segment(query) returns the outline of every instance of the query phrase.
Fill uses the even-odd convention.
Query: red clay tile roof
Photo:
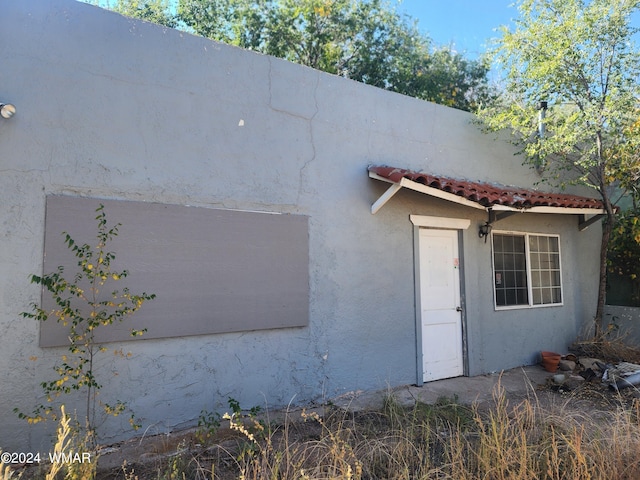
[[[370,166],[368,170],[397,184],[403,178],[434,188],[457,195],[484,206],[500,205],[518,208],[528,208],[538,206],[546,206],[568,208],[603,209],[603,203],[597,199],[568,194],[560,194],[543,192],[521,188],[458,180],[440,176],[435,176],[403,169],[385,166]]]

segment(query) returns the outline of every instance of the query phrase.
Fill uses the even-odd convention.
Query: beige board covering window
[[[308,216],[276,214],[125,201],[104,200],[65,196],[47,196],[44,273],[54,272],[60,264],[65,267],[65,276],[72,278],[77,270],[77,260],[65,245],[62,232],[68,232],[77,243],[97,244],[96,208],[103,203],[109,225],[120,223],[119,233],[108,247],[116,256],[113,266],[117,269],[126,268],[130,273],[126,279],[108,284],[105,293],[127,286],[134,294],[144,292],[156,294],[156,299],[145,303],[137,313],[122,323],[104,328],[96,340],[102,342],[132,340],[130,329],[148,328],[142,339],[173,337],[304,326],[308,325],[309,295],[308,266]],[[47,347],[67,344],[67,329],[50,318],[41,324],[40,345]],[[42,306],[47,309],[55,306],[49,295],[44,291]]]

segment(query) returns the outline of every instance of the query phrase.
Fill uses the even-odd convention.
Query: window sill
[[[524,310],[553,307],[561,307],[565,305],[562,303],[555,303],[553,304],[527,305],[523,305],[501,306],[494,306],[494,311]]]

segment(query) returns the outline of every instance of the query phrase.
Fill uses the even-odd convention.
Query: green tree
[[[640,57],[633,43],[634,30],[628,21],[640,4],[639,0],[521,0],[518,5],[520,15],[513,30],[504,27],[491,56],[505,72],[503,94],[490,106],[480,110],[480,116],[491,130],[512,129],[528,163],[544,170],[544,179],[559,185],[576,184],[593,188],[602,200],[606,214],[603,226],[600,262],[600,281],[595,319],[595,335],[601,334],[606,288],[606,258],[610,236],[616,221],[616,189],[630,186],[625,180],[628,171],[638,165],[637,147],[640,140],[639,129],[635,127],[638,117]],[[547,102],[546,116],[540,116],[540,102]]]
[[[138,18],[154,23],[164,25],[171,28],[178,28],[178,21],[175,15],[171,13],[170,8],[169,0],[117,0],[112,9],[117,12],[129,17]]]
[[[429,37],[421,34],[415,21],[399,13],[385,0],[178,0],[176,13],[172,13],[166,0],[117,0],[114,10],[127,15],[173,27],[182,28],[196,34],[229,44],[257,51],[395,92],[469,111],[490,98],[492,93],[488,80],[489,67],[485,60],[471,60],[448,48],[436,48]]]
[[[637,143],[640,138],[640,119],[629,128],[629,144],[625,145],[618,157],[622,165],[617,172],[617,179],[627,193],[626,198],[627,204],[617,219],[617,225],[612,229],[609,252],[609,267],[610,293],[614,287],[619,299],[626,305],[640,306],[640,162],[637,158],[640,154],[640,147]],[[639,152],[634,155],[629,152]],[[631,290],[625,292],[627,288]]]
[[[618,293],[618,300],[624,300],[621,304],[628,305],[640,306],[640,209],[634,208],[625,211],[621,214],[615,227],[612,231],[609,252],[609,273],[612,284],[622,291]]]

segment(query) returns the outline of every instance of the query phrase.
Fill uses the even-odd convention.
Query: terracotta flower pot
[[[541,354],[542,361],[542,365],[544,369],[550,372],[556,372],[558,368],[561,359],[561,355],[557,353],[553,352],[546,351],[542,351]]]

